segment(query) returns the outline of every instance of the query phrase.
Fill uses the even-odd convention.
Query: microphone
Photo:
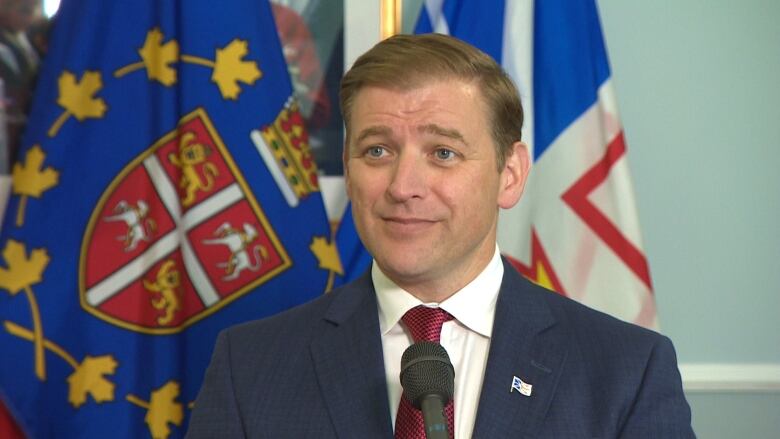
[[[412,344],[402,355],[400,379],[404,394],[414,407],[422,411],[426,435],[427,439],[449,439],[447,420],[444,414],[444,406],[452,399],[454,392],[454,370],[446,350],[439,343],[423,341]]]

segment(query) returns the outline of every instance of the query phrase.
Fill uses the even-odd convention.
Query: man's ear
[[[501,172],[498,200],[498,206],[504,209],[508,209],[514,206],[521,198],[528,176],[530,169],[530,157],[527,146],[522,142],[518,141],[512,144],[511,152],[507,155],[505,165]]]

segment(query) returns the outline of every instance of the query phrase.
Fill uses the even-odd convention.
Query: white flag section
[[[647,261],[643,251],[622,126],[619,118],[595,0],[523,0],[517,1],[487,0],[427,1],[415,32],[431,31],[434,26],[479,47],[499,60],[518,85],[526,113],[523,135],[533,154],[534,163],[524,197],[514,209],[503,212],[499,222],[499,246],[522,274],[541,285],[624,320],[657,329],[657,316]],[[472,35],[494,34],[503,26],[501,48]],[[496,15],[491,19],[484,19],[486,11]]]

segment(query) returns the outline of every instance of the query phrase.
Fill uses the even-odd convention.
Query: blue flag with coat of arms
[[[12,170],[12,192],[0,238],[0,399],[28,437],[182,437],[218,331],[229,325],[270,315],[315,297],[329,289],[341,267],[333,245],[302,118],[295,103],[269,3],[255,0],[169,2],[165,1],[106,2],[101,0],[64,1],[57,17],[19,160]]]

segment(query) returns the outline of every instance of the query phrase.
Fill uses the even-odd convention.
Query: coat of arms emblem
[[[104,192],[92,213],[82,246],[80,266],[80,295],[82,307],[97,317],[127,329],[154,334],[167,334],[177,332],[215,311],[290,267],[291,261],[264,213],[205,112],[201,108],[182,118],[177,128],[142,153],[120,172]]]

